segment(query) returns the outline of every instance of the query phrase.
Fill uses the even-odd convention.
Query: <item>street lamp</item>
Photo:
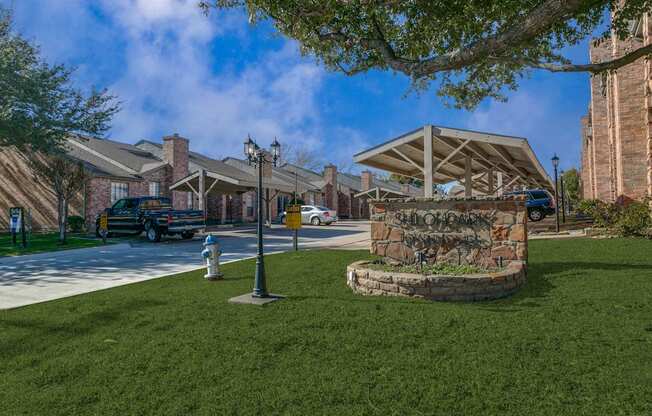
[[[264,267],[263,244],[263,200],[262,196],[263,188],[263,172],[265,163],[271,163],[275,166],[280,157],[281,147],[280,143],[275,139],[271,146],[272,162],[266,158],[267,152],[261,148],[248,136],[244,144],[244,153],[250,165],[252,164],[256,165],[258,173],[257,194],[257,255],[254,290],[251,296],[257,298],[266,298],[270,297],[266,285],[266,280]]]
[[[564,172],[562,169],[560,172],[559,184],[561,189],[560,190],[561,203],[562,213],[562,223],[566,224],[566,204],[567,204],[565,192],[564,176]]]
[[[556,222],[556,231],[558,234],[560,230],[559,219],[559,211],[558,188],[558,171],[557,171],[559,163],[559,158],[555,153],[552,159],[552,164],[554,168],[554,182],[555,200]]]

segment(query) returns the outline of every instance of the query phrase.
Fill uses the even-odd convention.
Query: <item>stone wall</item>
[[[496,299],[511,295],[526,283],[526,264],[522,261],[513,261],[505,269],[495,273],[477,275],[455,276],[432,275],[428,276],[396,272],[389,272],[369,269],[367,261],[359,261],[347,266],[347,284],[354,292],[364,295],[375,295],[417,297],[433,300],[448,301],[474,301]]]
[[[428,263],[468,264],[484,267],[496,267],[502,260],[504,266],[514,260],[527,261],[527,218],[524,200],[516,198],[452,200],[418,199],[375,201],[371,203],[371,253],[405,264],[416,263],[416,253],[422,253]]]

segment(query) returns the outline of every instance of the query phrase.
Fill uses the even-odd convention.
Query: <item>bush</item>
[[[578,205],[578,212],[589,216],[593,219],[595,226],[603,228],[612,228],[615,224],[618,218],[620,209],[616,204],[606,202],[599,200],[582,200]]]
[[[578,211],[593,218],[595,226],[609,229],[610,230],[621,236],[643,236],[647,234],[647,229],[652,227],[652,214],[650,208],[649,199],[641,202],[637,201],[632,202],[625,206],[605,202],[598,200],[584,200],[579,203],[578,207]]]
[[[618,234],[622,236],[646,236],[648,227],[652,227],[652,221],[649,203],[647,200],[642,202],[633,202],[623,208],[619,215],[615,225],[615,228]]]
[[[74,233],[80,233],[84,230],[85,226],[85,222],[84,220],[85,219],[80,216],[69,216],[67,220],[67,224],[70,231]]]

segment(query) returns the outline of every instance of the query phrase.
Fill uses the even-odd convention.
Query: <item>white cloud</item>
[[[115,117],[110,135],[113,139],[134,142],[142,138],[157,139],[163,135],[176,132],[190,139],[192,149],[214,156],[240,155],[242,142],[248,133],[267,146],[275,136],[283,143],[298,143],[319,150],[338,164],[349,164],[352,153],[349,146],[332,154],[333,147],[325,143],[325,137],[351,138],[350,144],[363,143],[360,133],[329,123],[321,118],[319,96],[324,80],[324,70],[311,61],[301,57],[296,44],[290,41],[274,42],[270,45],[253,45],[258,52],[242,56],[255,56],[240,69],[233,63],[224,47],[234,48],[233,37],[241,39],[240,47],[251,46],[246,17],[240,12],[213,13],[208,18],[198,9],[196,0],[102,0],[92,4],[78,0],[41,2],[25,1],[18,13],[28,17],[34,7],[40,11],[34,20],[22,22],[49,52],[49,57],[60,62],[81,61],[84,66],[80,78],[90,84],[101,80],[123,103],[123,110]],[[106,72],[102,77],[92,71],[94,63]],[[84,28],[80,31],[67,30],[66,26]],[[227,35],[232,42],[227,45],[223,40]]]

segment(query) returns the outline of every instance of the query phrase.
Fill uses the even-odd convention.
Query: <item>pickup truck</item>
[[[203,212],[199,210],[172,210],[170,198],[156,197],[135,197],[119,199],[111,208],[106,208],[96,219],[96,234],[99,235],[100,218],[103,213],[107,214],[109,234],[130,234],[137,235],[145,231],[147,239],[152,242],[159,242],[162,235],[179,235],[186,240],[193,237],[195,232],[205,227],[205,222]]]

